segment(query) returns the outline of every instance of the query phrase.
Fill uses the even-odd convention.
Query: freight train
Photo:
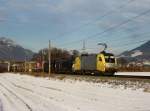
[[[58,59],[52,62],[51,66],[51,70],[55,73],[66,73],[83,74],[90,74],[107,75],[114,75],[115,72],[117,72],[117,61],[114,55],[110,53],[102,52],[101,53],[95,54],[83,54],[77,57],[68,59]],[[48,63],[44,65],[45,67],[45,71],[49,71],[47,70],[48,68]]]

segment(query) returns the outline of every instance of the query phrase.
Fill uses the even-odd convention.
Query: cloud
[[[62,21],[62,20],[67,23],[70,22],[74,21],[77,22],[83,22],[92,20],[103,15],[109,11],[114,10],[118,10],[117,8],[123,5],[130,0],[121,1],[115,0],[108,1],[108,0],[66,0],[54,0],[56,1],[50,0],[6,0],[6,7],[8,7],[8,10],[11,11],[11,10],[17,13],[21,12],[26,13],[33,13],[33,19],[35,15],[37,19],[40,15],[56,19]],[[136,0],[132,3],[128,4],[128,6],[127,7],[120,10],[120,12],[118,12],[118,15],[114,15],[117,17],[111,17],[111,21],[114,22],[113,20],[114,20],[117,18],[127,18],[131,17],[139,12],[140,12],[150,7],[148,5],[150,2],[146,0],[138,1],[140,0]]]
[[[49,30],[52,32],[46,32],[50,35],[60,35],[65,32],[70,32],[73,30],[73,33],[70,34],[68,33],[63,38],[79,36],[75,38],[80,40],[81,36],[86,37],[88,31],[88,36],[116,25],[145,11],[149,9],[150,9],[150,1],[148,0],[132,0],[133,2],[129,3],[130,0],[1,0],[0,3],[0,7],[2,7],[3,7],[3,10],[0,9],[0,23],[2,20],[2,22],[6,20],[10,21],[14,23],[21,23],[27,25],[27,28],[32,26],[32,29],[37,29],[35,28],[39,27],[45,31],[45,30]],[[108,31],[106,35],[110,37],[115,36],[120,34],[123,34],[119,36],[132,35],[136,35],[137,32],[141,32],[146,31],[150,28],[149,24],[150,22],[150,14],[146,15],[134,20],[127,24],[122,26],[115,30],[109,32]],[[112,12],[107,15],[108,16],[102,17],[102,16],[109,12]],[[124,5],[126,5],[125,7],[118,9],[120,7]],[[89,23],[89,25],[83,25],[86,24]]]

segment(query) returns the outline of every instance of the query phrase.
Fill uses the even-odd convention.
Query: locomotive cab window
[[[115,63],[115,59],[114,56],[105,56],[105,61],[108,63]]]
[[[99,61],[102,61],[102,59],[103,58],[99,57]]]

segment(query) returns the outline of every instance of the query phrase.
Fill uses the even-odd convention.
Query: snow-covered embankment
[[[149,102],[150,104],[150,93],[143,92],[143,91],[139,89],[137,90],[124,89],[120,87],[121,88],[111,88],[108,84],[96,83],[80,81],[67,80],[63,81],[51,79],[49,80],[46,78],[38,78],[30,76],[16,74],[12,74],[6,73],[8,74],[1,74],[0,77],[0,110],[3,111],[150,111]]]

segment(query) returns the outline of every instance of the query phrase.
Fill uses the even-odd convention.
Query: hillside
[[[146,60],[150,60],[150,41],[147,42],[136,48],[129,51],[126,51],[121,54],[120,57],[128,58],[128,59],[141,61]]]
[[[0,60],[10,60],[14,61],[12,60],[20,61],[24,61],[25,59],[25,58],[29,60],[30,59],[31,59],[34,53],[30,50],[28,49],[26,49],[21,46],[17,44],[12,40],[8,38],[2,37],[0,37]]]

